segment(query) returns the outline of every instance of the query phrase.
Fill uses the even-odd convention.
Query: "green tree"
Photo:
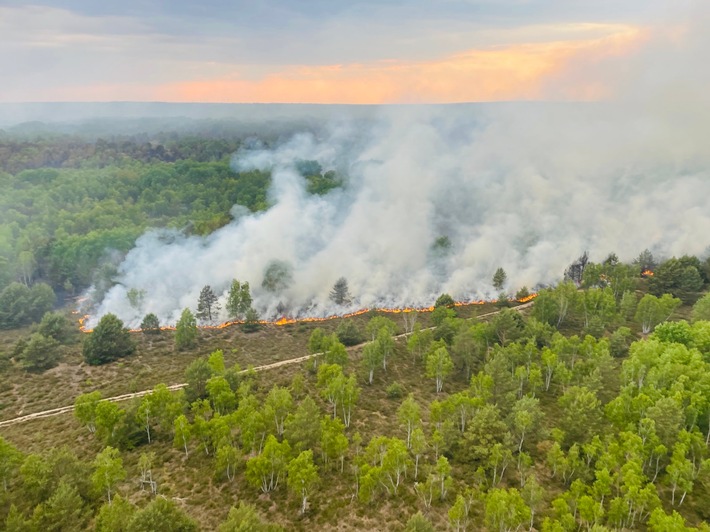
[[[444,347],[440,347],[427,357],[426,362],[426,376],[430,378],[434,378],[436,382],[436,392],[439,393],[443,390],[443,381],[453,371],[453,363],[447,349]]]
[[[496,488],[489,490],[485,498],[485,522],[489,530],[497,530],[501,532],[517,530],[529,522],[530,516],[530,511],[519,492],[515,488],[507,489],[501,489]]]
[[[270,390],[265,402],[265,414],[274,421],[276,433],[280,438],[284,432],[284,425],[286,418],[293,408],[293,400],[290,391],[285,387],[274,386]]]
[[[297,407],[294,413],[287,416],[284,425],[284,437],[293,445],[295,450],[299,451],[316,448],[321,438],[320,411],[319,407],[311,397],[307,395]]]
[[[267,291],[274,293],[280,292],[290,287],[293,282],[292,266],[286,262],[278,260],[272,260],[267,266],[264,271],[264,274],[261,286]]]
[[[345,427],[338,417],[333,419],[326,417],[321,419],[321,448],[323,460],[326,465],[336,460],[340,462],[341,472],[344,467],[344,460],[348,447],[348,440],[344,433]]]
[[[693,306],[691,317],[692,322],[703,321],[710,321],[710,293],[707,293],[696,302]]]
[[[363,340],[363,335],[355,322],[351,320],[342,320],[338,326],[335,333],[339,341],[346,346],[352,346],[360,344]]]
[[[401,425],[404,425],[407,433],[406,443],[408,448],[411,448],[411,440],[413,431],[418,427],[421,422],[421,416],[420,407],[414,399],[414,395],[410,393],[400,406],[397,412],[398,418]]]
[[[220,309],[217,296],[209,285],[207,285],[202,288],[198,299],[197,312],[196,317],[203,321],[206,321],[212,323]]]
[[[11,444],[1,437],[0,438],[0,479],[2,482],[4,491],[8,491],[8,483],[19,467],[22,461],[22,454]]]
[[[45,336],[39,333],[34,333],[30,337],[25,347],[19,356],[24,369],[31,372],[42,372],[57,365],[61,356],[61,350],[59,342],[53,338]]]
[[[283,530],[279,527],[274,525],[270,525],[262,519],[254,505],[240,501],[238,507],[231,507],[226,521],[221,524],[218,529],[219,532],[277,532]]]
[[[140,327],[143,332],[147,334],[160,334],[160,325],[158,317],[154,313],[150,313],[146,315],[141,323]]]
[[[182,311],[181,316],[176,326],[175,341],[176,349],[181,350],[193,348],[195,346],[198,332],[196,319],[192,312],[187,308]]]
[[[420,512],[415,513],[408,520],[405,526],[405,532],[435,532],[435,529],[431,522]]]
[[[242,330],[247,333],[254,332],[260,329],[261,325],[259,321],[259,316],[257,312],[254,308],[250,307],[245,311],[245,320],[242,326]]]
[[[74,414],[81,424],[87,427],[90,433],[94,433],[96,430],[96,415],[97,407],[102,398],[101,392],[97,391],[79,395],[76,399],[74,405]]]
[[[307,502],[309,495],[319,482],[318,470],[313,461],[313,455],[311,450],[304,450],[288,464],[288,470],[287,485],[290,491],[301,499],[301,514],[305,513],[307,506]]]
[[[347,281],[343,276],[337,280],[332,289],[330,293],[330,299],[337,305],[346,305],[350,303],[351,299]]]
[[[507,280],[507,275],[505,271],[501,266],[495,272],[492,281],[493,287],[498,291],[502,290]]]
[[[52,338],[62,344],[67,344],[73,342],[76,336],[76,329],[75,324],[70,323],[65,314],[61,312],[48,312],[43,315],[37,331],[41,335]]]
[[[98,454],[93,463],[94,471],[91,476],[91,480],[93,484],[98,491],[106,491],[109,504],[112,502],[112,493],[114,488],[117,483],[125,479],[126,473],[123,467],[123,463],[118,450],[109,446]]]
[[[110,313],[103,316],[94,330],[88,335],[84,341],[83,350],[83,355],[87,363],[91,365],[100,365],[133,354],[136,348],[135,344],[131,338],[128,329],[125,328],[123,322],[116,316]]]
[[[86,521],[88,516],[82,499],[75,487],[62,480],[52,495],[47,501],[36,508],[34,514],[34,520],[42,530],[61,532],[79,532],[86,529]]]
[[[252,458],[247,461],[246,470],[246,477],[248,482],[254,486],[260,488],[265,494],[278,488],[279,482],[286,474],[291,452],[290,444],[286,441],[279,443],[273,435],[269,435],[266,440],[263,450],[259,455]]]
[[[197,532],[199,528],[196,522],[193,520],[178,507],[174,501],[166,498],[158,497],[153,500],[145,507],[137,511],[129,523],[128,532]]]
[[[239,450],[232,445],[228,444],[222,444],[217,449],[215,467],[218,473],[224,473],[230,482],[234,479],[236,469],[240,460],[240,455]]]
[[[362,356],[363,364],[368,372],[369,377],[367,382],[371,385],[373,381],[374,373],[375,369],[382,363],[383,358],[383,354],[376,344],[372,343],[367,343],[363,349],[363,354]]]
[[[119,495],[115,495],[111,504],[107,503],[101,506],[96,518],[96,532],[128,532],[130,523],[133,518],[136,511],[135,506],[128,501],[124,499]]]
[[[652,294],[659,297],[665,294],[669,294],[680,299],[685,303],[689,303],[693,301],[697,292],[703,287],[703,280],[699,270],[701,265],[697,259],[694,261],[687,257],[682,257],[679,260],[674,257],[664,262],[655,269],[653,277],[650,278],[649,290]]]
[[[521,452],[524,442],[526,436],[535,430],[542,416],[542,413],[539,406],[539,400],[528,396],[520,398],[514,405],[509,420],[509,424],[512,434],[518,439],[518,452]]]
[[[655,326],[662,322],[667,320],[675,310],[681,303],[680,299],[675,298],[668,294],[664,294],[659,298],[650,294],[645,294],[638,304],[635,317],[636,321],[641,324],[643,333],[647,334],[652,331]]]

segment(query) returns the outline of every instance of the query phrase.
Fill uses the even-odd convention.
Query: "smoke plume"
[[[665,114],[655,115],[620,104],[504,104],[489,106],[411,107],[382,108],[379,119],[352,127],[341,120],[322,135],[298,134],[271,150],[256,146],[234,154],[234,170],[264,169],[272,171],[271,209],[253,215],[233,208],[233,222],[206,237],[186,236],[174,231],[152,231],[142,236],[119,268],[118,284],[106,294],[93,319],[112,311],[134,327],[148,311],[155,313],[166,323],[174,323],[184,307],[195,309],[201,287],[211,285],[224,301],[232,278],[251,283],[255,307],[263,317],[276,317],[284,308],[289,315],[327,315],[365,307],[429,306],[443,291],[462,301],[496,297],[491,279],[499,265],[508,273],[508,291],[558,281],[565,267],[585,250],[597,261],[612,251],[628,261],[647,247],[666,254],[704,253],[710,232],[708,149],[697,135],[688,135]],[[347,177],[344,186],[321,196],[309,194],[296,164],[310,159]],[[261,288],[265,271],[274,260],[288,265],[293,273],[291,285],[274,293]],[[349,307],[335,307],[329,299],[329,291],[338,278],[346,277],[353,298]],[[135,309],[128,304],[127,289],[145,290],[142,308]]]

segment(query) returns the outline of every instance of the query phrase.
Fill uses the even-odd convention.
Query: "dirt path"
[[[35,419],[39,419],[63,414],[73,412],[74,406],[70,405],[29,414],[0,422],[0,427],[9,426]],[[297,363],[305,361],[321,355],[323,353],[316,353],[260,366],[253,367],[253,371],[263,371]],[[119,402],[142,397],[154,391],[150,389],[137,392],[124,394],[103,399],[104,401]],[[187,386],[187,383],[169,385],[167,388],[173,391],[181,389]],[[512,308],[515,310],[524,310],[532,305],[533,301],[525,303]],[[477,319],[489,317],[497,314],[501,311],[499,310],[484,314],[474,317]],[[404,338],[412,333],[403,333],[394,337],[397,338]],[[357,349],[368,342],[365,342],[347,349]],[[250,370],[242,370],[241,373],[245,373]],[[428,329],[433,329],[436,327],[431,327]]]

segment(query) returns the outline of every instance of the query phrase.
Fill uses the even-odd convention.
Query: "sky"
[[[603,100],[623,94],[628,82],[624,72],[657,51],[684,47],[700,12],[706,12],[701,1],[683,0],[395,0],[364,1],[318,0],[201,0],[39,0],[35,2],[0,0],[0,102],[113,101],[340,103],[372,104],[393,103],[434,103],[521,100]]]

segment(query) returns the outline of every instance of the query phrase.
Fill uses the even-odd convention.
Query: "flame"
[[[324,317],[317,317],[295,318],[283,316],[276,320],[258,320],[261,325],[270,325],[281,326],[299,323],[312,323],[323,322],[336,319],[349,318],[362,315],[372,311],[384,313],[397,314],[416,312],[432,312],[435,308],[433,305],[428,307],[378,308],[366,308],[340,315],[332,315]],[[232,320],[216,325],[202,325],[198,328],[210,330],[218,330],[245,323],[245,320]],[[91,333],[94,329],[88,329],[85,325],[86,321],[90,318],[90,314],[85,314],[78,319],[79,330],[84,333]],[[477,305],[482,305],[489,302],[484,300],[466,301],[455,302],[454,306],[459,307]],[[530,301],[538,295],[536,292],[523,298],[519,299],[511,298],[511,302],[525,303]],[[160,331],[171,331],[176,330],[176,326],[161,326]],[[129,332],[137,333],[143,331],[140,329],[129,329]],[[72,314],[78,314],[80,310],[73,310]]]
[[[642,277],[652,277],[654,276],[654,272],[648,269],[645,270],[641,272],[641,274]]]

